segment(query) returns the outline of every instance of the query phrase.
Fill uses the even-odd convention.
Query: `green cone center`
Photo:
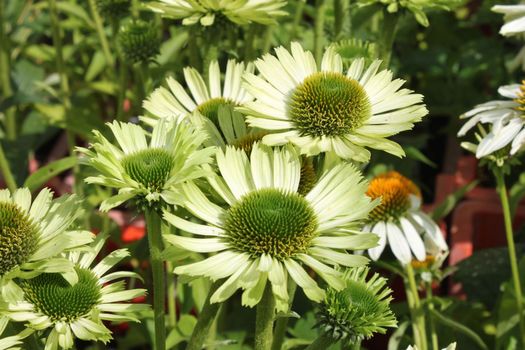
[[[25,294],[26,299],[33,304],[36,310],[47,316],[53,321],[64,321],[71,322],[89,313],[99,302],[101,295],[101,288],[96,277],[93,272],[87,269],[77,268],[76,270],[79,279],[77,283],[72,286],[58,273],[44,273],[32,279],[22,282],[21,286]]]
[[[173,155],[168,152],[167,150],[159,148],[152,148],[139,151],[133,154],[127,156],[121,161],[126,172],[131,178],[151,191],[161,191],[170,175],[175,161]]]
[[[289,116],[302,136],[306,135],[315,137],[326,136],[338,136],[347,134],[353,130],[360,127],[371,114],[371,105],[368,96],[363,88],[357,81],[339,73],[327,72],[319,72],[311,75],[295,88],[290,99]]]
[[[219,109],[221,106],[230,107],[235,107],[236,105],[234,101],[221,97],[213,98],[199,105],[198,105],[197,109],[199,113],[213,122],[220,131],[219,118]]]
[[[265,253],[275,258],[284,259],[306,251],[310,245],[312,239],[316,236],[317,220],[313,209],[305,198],[295,193],[286,193],[277,189],[262,189],[248,194],[243,197],[227,211],[225,223],[226,239],[233,249],[249,254],[253,257],[258,257]]]
[[[37,229],[28,215],[16,204],[9,202],[0,202],[0,277],[17,266],[27,261],[30,256],[35,252],[37,245]]]

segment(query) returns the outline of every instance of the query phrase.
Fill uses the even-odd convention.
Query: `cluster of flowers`
[[[46,349],[71,348],[74,344],[74,337],[85,340],[99,340],[107,343],[111,338],[111,332],[102,321],[138,321],[135,314],[148,309],[148,305],[125,303],[130,300],[145,294],[145,289],[125,289],[123,278],[138,278],[134,272],[122,271],[106,273],[116,264],[130,254],[126,249],[115,250],[95,264],[93,263],[105,242],[106,236],[100,233],[96,238],[91,232],[78,229],[74,221],[82,215],[80,199],[73,195],[53,199],[53,193],[47,189],[42,190],[33,201],[29,189],[22,188],[13,193],[0,189],[0,334],[4,332],[9,321],[25,323],[25,329],[18,334],[0,339],[0,349],[11,349],[19,345],[23,339],[29,336],[46,339]]]
[[[218,61],[209,64],[207,82],[197,70],[186,67],[184,74],[187,89],[171,77],[144,102],[145,114],[140,120],[152,128],[151,134],[136,124],[114,122],[109,124],[118,145],[114,145],[98,132],[92,149],[81,149],[86,161],[101,174],[87,179],[88,182],[118,189],[118,193],[104,202],[100,208],[105,211],[130,200],[143,210],[162,212],[163,219],[180,230],[177,234],[164,234],[164,242],[189,251],[212,254],[204,260],[174,268],[176,274],[224,281],[211,297],[211,303],[224,302],[241,288],[243,305],[253,307],[260,302],[266,289],[274,295],[276,311],[289,310],[288,281],[290,277],[312,301],[324,304],[326,332],[334,330],[334,324],[342,324],[331,305],[334,300],[353,300],[333,293],[344,293],[351,280],[367,285],[362,271],[349,273],[343,269],[363,267],[368,258],[348,251],[369,249],[370,258],[378,259],[388,242],[395,256],[403,264],[410,264],[413,258],[424,262],[429,254],[442,254],[448,250],[437,225],[420,210],[421,195],[417,186],[397,172],[384,174],[367,183],[357,167],[370,160],[370,147],[403,157],[402,147],[386,138],[410,128],[427,114],[421,96],[401,87],[405,81],[393,78],[391,71],[380,69],[381,61],[375,59],[367,66],[364,59],[356,58],[345,71],[341,57],[331,47],[326,50],[319,68],[312,54],[293,42],[289,51],[282,46],[251,64],[228,61],[223,80]],[[394,315],[380,308],[367,314],[374,333],[395,324]],[[386,281],[373,277],[368,288],[377,304],[389,303],[389,299],[381,291]],[[352,327],[335,328],[339,337],[369,337],[373,332],[358,332]],[[326,282],[328,289],[321,287],[309,273],[310,269]],[[174,207],[182,207],[194,216],[191,220],[175,211]]]
[[[486,158],[495,162],[500,166],[509,158],[522,151],[525,144],[524,114],[525,108],[525,81],[520,84],[502,85],[498,90],[499,94],[508,99],[491,101],[478,105],[460,117],[468,120],[458,132],[459,137],[465,136],[469,130],[477,126],[478,130],[475,134],[478,144],[469,142],[463,142],[462,147],[476,154],[477,159]],[[499,32],[505,36],[515,36],[522,37],[525,32],[525,5],[495,5],[492,10],[504,14],[505,23]],[[525,48],[516,57],[515,62],[525,62]]]

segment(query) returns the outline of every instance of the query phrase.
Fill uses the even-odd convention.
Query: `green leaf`
[[[403,321],[399,326],[395,332],[390,336],[388,344],[388,350],[398,350],[401,342],[407,329],[411,322],[407,321]]]
[[[409,147],[404,147],[404,150],[406,154],[406,156],[413,159],[421,162],[431,167],[436,168],[437,168],[437,164],[431,160],[418,149],[416,147],[412,146],[407,146]]]
[[[86,82],[90,82],[95,78],[103,71],[106,66],[106,61],[102,52],[101,51],[97,51],[93,56],[93,57],[89,66],[88,67],[85,77]]]
[[[451,328],[465,335],[474,341],[480,348],[484,350],[488,350],[487,346],[481,338],[473,331],[469,328],[449,318],[438,311],[434,309],[428,309],[429,312],[434,319],[442,324]]]
[[[443,218],[449,214],[454,208],[460,200],[478,184],[477,180],[461,187],[457,190],[445,198],[430,214],[433,219],[437,221]]]
[[[49,180],[62,172],[71,168],[77,163],[77,157],[72,156],[52,162],[41,168],[29,176],[24,183],[24,187],[28,187],[31,191],[35,191],[43,185]]]

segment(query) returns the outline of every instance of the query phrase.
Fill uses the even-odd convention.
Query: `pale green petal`
[[[357,250],[362,249],[367,249],[376,246],[379,239],[377,235],[372,233],[363,233],[365,234],[342,236],[344,237],[335,237],[323,236],[317,237],[312,240],[312,245],[317,246],[328,248]]]
[[[193,238],[174,235],[163,235],[164,239],[168,242],[174,245],[191,251],[203,253],[216,252],[225,250],[229,248],[229,245],[221,238]]]
[[[299,286],[304,290],[304,292],[309,299],[315,302],[319,302],[324,299],[325,294],[324,290],[318,287],[318,285],[299,264],[295,261],[291,259],[284,260],[284,264],[290,276],[295,282]]]

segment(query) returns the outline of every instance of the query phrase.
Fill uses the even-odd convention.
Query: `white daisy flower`
[[[141,117],[142,121],[149,125],[155,125],[159,119],[174,119],[179,121],[188,115],[195,114],[206,117],[218,126],[218,111],[221,106],[239,106],[253,99],[242,86],[242,75],[247,72],[253,72],[254,68],[253,63],[246,64],[233,60],[229,60],[226,67],[224,81],[221,85],[221,72],[217,61],[212,61],[209,66],[208,77],[209,75],[208,85],[199,72],[195,68],[185,67],[184,74],[186,84],[191,94],[191,97],[179,82],[169,76],[166,81],[169,88],[159,87],[142,103],[148,114]]]
[[[276,23],[276,18],[288,14],[281,9],[288,3],[284,0],[198,0],[160,0],[160,1],[148,3],[148,7],[154,11],[162,14],[163,16],[176,19],[182,19],[182,25],[192,25],[199,23],[203,26],[210,26],[218,22],[223,25],[225,21],[240,25],[252,23],[257,23],[268,25]]]
[[[276,309],[283,311],[288,309],[287,279],[289,275],[312,301],[320,302],[324,297],[326,292],[309,276],[302,264],[312,269],[331,286],[337,290],[344,288],[341,272],[333,268],[334,265],[359,266],[366,264],[368,260],[362,256],[349,254],[346,250],[365,249],[377,244],[377,235],[371,234],[360,236],[359,225],[377,203],[365,195],[367,185],[353,165],[340,164],[322,176],[313,189],[304,196],[298,195],[301,161],[292,145],[282,149],[273,149],[255,143],[249,160],[245,152],[231,147],[217,151],[217,164],[222,177],[209,178],[210,184],[230,206],[226,210],[210,201],[196,185],[190,182],[184,185],[185,208],[208,225],[197,224],[165,211],[164,218],[179,229],[200,236],[196,238],[166,234],[165,241],[191,251],[215,254],[200,262],[177,267],[174,272],[183,275],[208,277],[214,280],[226,279],[210,299],[213,303],[225,301],[238,289],[243,289],[242,304],[252,307],[258,304],[269,280],[276,301]]]
[[[99,236],[91,250],[83,252],[72,252],[67,254],[67,258],[74,264],[78,277],[78,282],[74,285],[70,285],[60,274],[52,273],[41,274],[34,278],[25,280],[20,284],[23,291],[18,301],[9,303],[6,308],[5,315],[15,322],[26,322],[27,326],[37,331],[46,332],[46,349],[71,349],[74,345],[74,338],[106,342],[112,339],[111,332],[102,321],[132,321],[139,322],[134,313],[148,310],[149,306],[145,304],[132,304],[125,301],[145,295],[146,289],[136,289],[126,290],[125,285],[122,281],[110,283],[118,279],[130,277],[139,278],[134,272],[121,271],[105,274],[108,270],[130,254],[126,249],[115,250],[93,267],[90,267],[105,241],[105,237]]]
[[[424,240],[443,251],[447,251],[448,247],[437,224],[426,214],[420,208],[421,193],[415,184],[397,172],[392,171],[385,174],[375,177],[370,183],[367,193],[372,199],[381,198],[381,203],[369,214],[369,223],[363,228],[363,232],[373,232],[379,235],[379,246],[368,249],[369,256],[374,260],[378,260],[387,244],[398,261],[403,265],[411,263],[413,257],[420,261],[425,261],[427,254]]]
[[[496,5],[492,7],[492,11],[499,13],[504,14],[504,19],[505,23],[500,30],[500,34],[507,36],[511,36],[521,34],[525,31],[525,4],[519,4],[517,5]]]
[[[299,43],[291,43],[291,53],[281,46],[275,50],[276,56],[267,54],[255,63],[261,75],[245,74],[246,89],[257,100],[245,103],[245,108],[238,108],[248,116],[248,123],[253,127],[269,130],[271,134],[264,137],[262,142],[268,145],[280,145],[290,142],[300,147],[302,154],[313,155],[333,150],[340,158],[368,161],[370,153],[365,147],[377,149],[399,156],[405,155],[403,149],[396,143],[386,138],[402,131],[410,129],[428,113],[422,101],[423,96],[406,89],[400,89],[405,80],[400,79],[392,80],[392,72],[388,70],[378,71],[382,61],[376,60],[366,69],[364,59],[355,59],[345,74],[343,70],[342,60],[333,47],[328,48],[325,53],[319,70],[311,52],[303,50]]]
[[[476,154],[476,158],[481,158],[510,145],[510,155],[514,155],[521,150],[525,142],[525,133],[523,116],[525,115],[525,85],[514,84],[500,87],[498,90],[499,94],[510,100],[499,100],[491,101],[478,105],[473,109],[459,117],[463,119],[469,119],[458,132],[458,136],[463,136],[470,130],[479,123],[484,124],[490,124],[491,127],[489,133],[481,135],[479,146],[470,147]]]
[[[91,149],[79,148],[78,150],[87,156],[86,163],[98,171],[99,175],[86,178],[86,182],[118,189],[118,194],[105,200],[101,205],[100,210],[106,211],[125,202],[133,199],[141,208],[160,205],[164,203],[176,204],[178,196],[177,188],[182,182],[200,177],[208,173],[202,166],[211,161],[211,156],[214,152],[214,148],[198,149],[207,136],[186,123],[175,123],[161,120],[153,129],[149,142],[147,132],[139,126],[129,123],[112,122],[108,124],[112,131],[118,144],[116,147],[98,131],[94,131],[96,143],[92,144]]]
[[[7,189],[0,190],[0,288],[2,300],[11,300],[16,299],[20,292],[19,287],[13,282],[13,278],[31,278],[41,273],[48,272],[57,272],[63,273],[65,278],[73,284],[77,279],[72,265],[65,259],[59,256],[63,252],[78,248],[91,242],[95,236],[90,232],[79,230],[70,230],[73,223],[82,213],[80,202],[75,195],[66,196],[53,200],[53,193],[47,188],[42,190],[32,202],[30,189],[20,188],[11,194]]]

